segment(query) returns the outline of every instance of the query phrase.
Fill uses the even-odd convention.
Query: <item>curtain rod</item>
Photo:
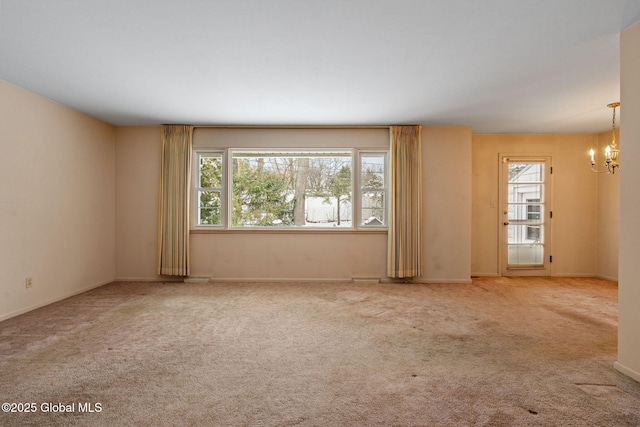
[[[390,129],[391,125],[192,125],[196,128],[217,128],[240,129]]]

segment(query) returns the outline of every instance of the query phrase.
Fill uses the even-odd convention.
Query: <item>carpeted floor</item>
[[[227,426],[640,426],[640,384],[615,371],[617,328],[617,284],[597,279],[541,278],[480,278],[466,284],[278,283],[114,283],[0,323],[0,402],[16,403],[10,408],[31,413],[0,412],[0,425],[70,426],[119,426],[198,425]]]

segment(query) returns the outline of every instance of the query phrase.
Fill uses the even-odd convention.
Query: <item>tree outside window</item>
[[[320,152],[299,152],[277,151],[270,152],[250,151],[232,151],[233,174],[232,195],[233,204],[231,226],[279,227],[350,226],[352,216],[350,203],[352,194],[351,151],[326,153]]]

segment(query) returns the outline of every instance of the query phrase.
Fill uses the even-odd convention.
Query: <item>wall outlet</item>
[[[25,287],[27,288],[31,288],[33,284],[32,277],[26,277],[25,283]]]

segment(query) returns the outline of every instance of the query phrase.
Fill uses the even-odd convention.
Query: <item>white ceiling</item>
[[[611,111],[605,104],[619,100],[619,33],[640,19],[640,0],[170,0],[0,0],[0,78],[116,125],[154,125],[166,123],[254,125],[364,125],[417,123],[427,125],[467,125],[476,133],[591,133],[611,129]]]

